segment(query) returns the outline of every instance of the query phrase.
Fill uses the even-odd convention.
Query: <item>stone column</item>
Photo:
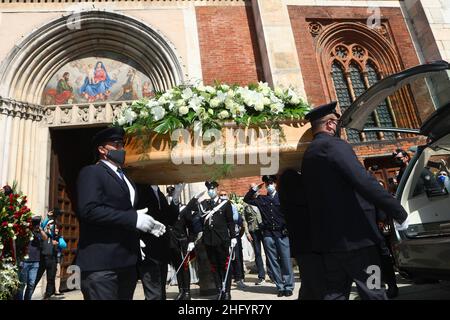
[[[40,107],[17,102],[13,100],[4,99],[0,99],[0,144],[2,151],[0,154],[0,185],[17,183],[18,189],[28,196],[29,201],[28,205],[34,213],[39,214],[44,210],[47,199],[48,179],[44,179],[48,170],[48,159],[50,154],[44,144],[40,141],[38,133],[45,136],[44,138],[48,144],[49,135],[49,131],[47,127],[43,128],[39,132],[38,127],[42,118],[42,112]]]
[[[287,7],[282,0],[252,0],[252,5],[263,66],[265,79],[272,86],[281,86],[285,87],[292,86],[296,88],[302,97],[306,100],[306,96],[304,86],[301,69],[299,64],[297,52]]]
[[[435,60],[450,60],[450,2],[447,0],[405,0],[402,5],[404,11],[408,18],[409,25],[417,39],[417,44],[422,54],[423,62],[429,62]]]

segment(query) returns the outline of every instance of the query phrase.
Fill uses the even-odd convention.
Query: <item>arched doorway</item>
[[[20,145],[31,144],[28,158],[20,159],[9,156],[6,171],[23,172],[23,178],[31,188],[25,191],[46,205],[39,208],[39,214],[56,206],[62,209],[63,213],[60,221],[63,226],[62,233],[68,243],[62,267],[63,278],[67,278],[66,269],[74,261],[78,239],[78,224],[75,217],[76,207],[75,185],[78,172],[82,166],[92,163],[93,157],[90,148],[90,139],[94,133],[112,122],[122,107],[155,91],[164,91],[183,81],[183,73],[179,57],[168,39],[143,22],[121,13],[95,10],[77,13],[75,26],[71,16],[58,18],[37,29],[22,41],[8,56],[0,68],[0,96],[9,98],[12,103],[19,103],[40,110],[42,117],[30,123],[27,117],[18,119],[14,115],[8,120],[11,124],[11,139],[21,140],[19,144],[6,145],[12,155],[20,152]],[[37,192],[34,186],[44,186],[46,190]],[[63,290],[66,284],[62,281]]]

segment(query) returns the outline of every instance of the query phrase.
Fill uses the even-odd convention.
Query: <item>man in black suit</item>
[[[140,257],[138,231],[149,232],[157,236],[162,235],[165,231],[164,225],[145,214],[148,208],[136,212],[136,188],[134,184],[124,173],[122,168],[125,158],[125,153],[123,139],[125,131],[121,128],[107,128],[96,134],[93,139],[93,146],[99,160],[96,164],[87,166],[82,169],[78,177],[77,186],[78,199],[77,204],[77,214],[80,225],[80,232],[76,264],[81,268],[81,289],[85,300],[129,300],[133,298],[137,278],[136,265]]]
[[[218,182],[214,181],[208,181],[204,183],[208,190],[209,199],[202,201],[199,207],[204,218],[203,239],[210,264],[216,288],[218,292],[217,299],[227,300],[231,300],[230,288],[231,290],[231,272],[228,273],[224,289],[221,282],[225,281],[226,272],[231,259],[230,252],[235,247],[237,243],[233,213],[230,201],[220,199],[217,193]],[[226,293],[222,294],[222,289]]]
[[[170,256],[169,245],[169,233],[165,233],[163,236],[159,237],[146,233],[141,233],[141,244],[143,255],[143,259],[139,264],[139,273],[142,283],[146,300],[166,300],[166,282],[168,270],[168,265]],[[167,228],[176,222],[178,215],[178,205],[175,205],[173,201],[169,204],[166,198],[157,185],[137,184],[137,190],[139,199],[138,208],[149,208],[148,214],[161,223]]]
[[[372,177],[360,163],[350,144],[339,138],[339,115],[335,110],[336,102],[315,108],[305,117],[311,122],[314,139],[305,152],[301,170],[304,181],[310,225],[312,251],[322,255],[325,274],[325,299],[349,299],[352,281],[356,283],[360,297],[364,299],[386,299],[386,294],[380,285],[380,258],[378,246],[382,240],[376,226],[376,208],[381,209],[398,222],[406,224],[407,214],[398,201],[379,185],[377,180]]]

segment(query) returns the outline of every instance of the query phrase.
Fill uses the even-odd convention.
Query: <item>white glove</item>
[[[400,224],[395,221],[394,220],[394,225],[397,230],[400,231],[404,231],[408,229],[409,223],[409,217],[407,217],[407,219],[401,224]]]
[[[151,226],[151,221],[150,216],[145,213],[148,212],[148,208],[146,208],[144,209],[137,210],[137,219],[136,228],[141,231],[146,232],[150,230]]]
[[[161,223],[156,220],[149,215],[145,213],[148,212],[148,208],[144,208],[146,209],[137,210],[137,221],[136,228],[144,232],[149,232],[158,237],[165,233],[165,226]]]
[[[158,237],[164,234],[166,230],[165,225],[156,220],[149,216],[151,220],[152,224],[150,230],[147,232],[149,232],[155,236]]]
[[[145,254],[142,249],[146,247],[145,243],[141,240],[140,241],[140,247],[141,257],[143,261],[145,258]]]
[[[195,246],[194,242],[190,242],[187,247],[187,252],[191,252],[194,248]]]
[[[230,245],[232,249],[233,248],[235,247],[237,243],[237,239],[236,238],[232,238],[231,241]]]
[[[201,198],[206,192],[206,190],[199,192],[193,196],[195,197],[193,198],[197,199]]]

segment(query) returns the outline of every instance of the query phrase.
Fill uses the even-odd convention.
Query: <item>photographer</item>
[[[63,238],[55,233],[55,229],[60,229],[56,225],[55,220],[49,220],[46,224],[44,229],[47,236],[46,240],[42,241],[42,247],[38,277],[36,285],[46,270],[47,276],[47,284],[45,293],[43,299],[48,300],[51,295],[55,294],[55,280],[57,268],[57,260],[58,250],[66,249],[67,245]]]
[[[41,247],[42,241],[46,241],[48,237],[44,230],[40,226],[41,217],[32,217],[32,228],[33,237],[29,244],[27,251],[27,258],[20,263],[20,270],[19,279],[21,283],[19,289],[16,299],[21,300],[31,300],[35,287],[40,263]]]

